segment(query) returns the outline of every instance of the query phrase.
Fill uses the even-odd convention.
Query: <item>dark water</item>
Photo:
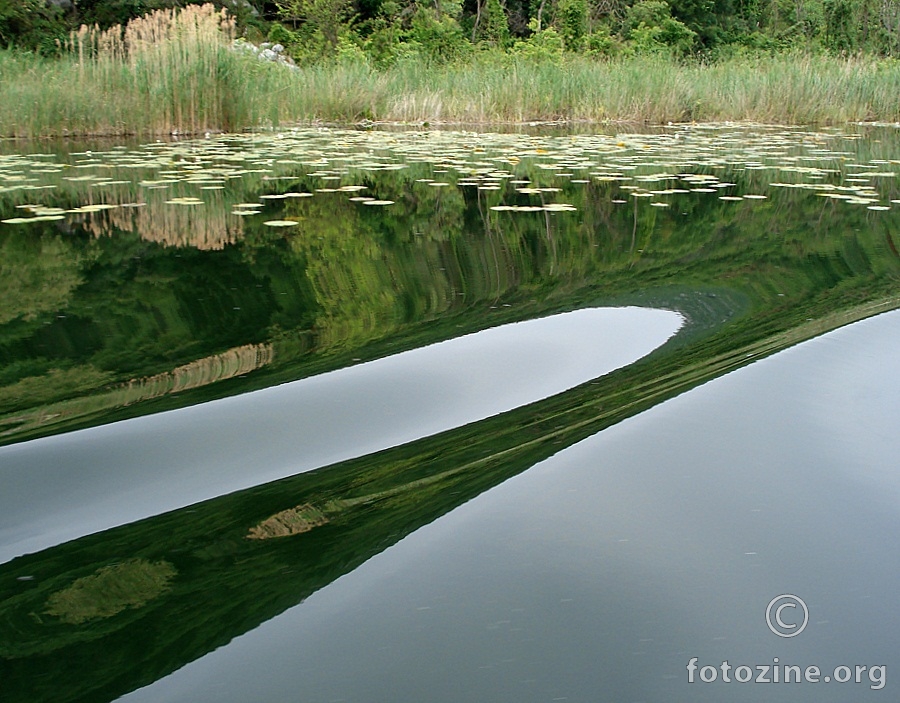
[[[680,327],[681,317],[673,312],[630,307],[626,308],[589,308],[494,328],[275,387],[160,414],[0,449],[0,458],[7,474],[0,506],[0,561],[97,531],[308,470],[371,453],[473,422],[561,392],[635,361],[664,343]]]
[[[170,144],[71,147],[45,155],[8,151],[0,162],[0,439],[0,647],[0,699],[14,701],[481,701],[859,700],[892,696],[900,614],[891,597],[898,577],[897,344],[897,308],[900,141],[894,128],[846,132],[698,126],[645,135],[528,135],[309,131]],[[810,618],[797,637],[779,637],[766,626],[766,605],[782,593],[802,598]],[[808,676],[803,683],[724,682],[775,660]],[[777,610],[790,629],[801,609]]]
[[[158,683],[125,698],[130,701],[246,700],[564,700],[845,701],[887,696],[896,687],[898,612],[894,604],[900,569],[900,479],[897,438],[900,313],[891,313],[805,344],[673,399],[562,451],[418,531],[287,612]],[[771,665],[773,661],[831,671],[843,665],[886,666],[860,683],[740,684],[689,683],[686,665],[693,656],[703,665]],[[779,639],[766,628],[764,614],[768,600],[783,593],[798,594],[808,605],[811,622],[796,639]]]

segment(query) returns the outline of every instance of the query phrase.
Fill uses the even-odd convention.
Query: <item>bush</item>
[[[555,28],[551,27],[537,31],[537,23],[534,19],[528,24],[533,33],[527,39],[516,42],[513,48],[514,54],[528,60],[539,62],[547,61],[556,62],[563,58],[565,46],[563,39]]]
[[[593,58],[610,58],[622,52],[622,45],[620,41],[616,36],[612,34],[608,26],[604,25],[599,25],[586,37],[584,50],[587,55]]]
[[[637,53],[670,52],[681,55],[689,53],[694,45],[696,34],[680,21],[671,17],[671,7],[663,0],[642,0],[631,7],[627,12],[625,22],[626,37],[630,40],[631,48]]]
[[[588,32],[588,5],[586,0],[559,0],[554,20],[565,45],[566,50],[573,52],[579,52],[583,50],[586,36]]]
[[[364,40],[363,47],[373,66],[380,69],[385,69],[396,64],[399,60],[417,53],[417,47],[411,45],[404,41],[405,33],[397,23],[387,21],[379,17],[375,22],[371,23],[370,31]]]
[[[442,13],[439,18],[434,9],[420,7],[413,17],[408,35],[411,40],[418,46],[419,52],[432,61],[441,63],[457,60],[471,54],[471,45],[464,36],[463,31],[456,19],[447,13]]]

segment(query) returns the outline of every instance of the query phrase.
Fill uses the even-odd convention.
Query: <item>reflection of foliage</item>
[[[379,244],[364,232],[360,232],[353,208],[338,205],[330,199],[314,200],[301,203],[302,213],[301,228],[308,227],[307,231],[292,240],[293,249],[307,262],[307,274],[321,312],[316,321],[319,344],[326,349],[341,345],[353,346],[374,336],[376,332],[392,325],[395,318],[395,299],[391,281],[383,264],[384,260]]]
[[[177,572],[172,565],[164,561],[153,563],[140,559],[132,559],[125,562],[100,568],[92,575],[78,579],[65,589],[53,593],[47,600],[46,614],[58,618],[64,623],[76,625],[98,618],[109,618],[128,608],[137,608],[158,597],[167,590],[169,583]]]
[[[70,419],[98,413],[189,390],[199,388],[247,374],[271,363],[273,356],[273,345],[246,345],[196,360],[165,373],[134,379],[122,384],[111,384],[113,373],[101,372],[88,365],[65,370],[53,369],[43,375],[30,376],[10,385],[0,387],[0,404],[8,410],[18,411],[10,421],[17,433],[41,428],[50,417],[55,422],[64,422]],[[4,422],[0,419],[0,437],[4,434]]]
[[[134,207],[121,207],[84,217],[84,228],[99,237],[117,231],[135,231],[143,240],[160,243],[165,246],[189,246],[201,249],[220,249],[240,238],[243,225],[239,218],[229,214],[227,205],[216,191],[206,193],[206,201],[203,206],[164,205],[162,197],[148,198],[150,206]],[[117,204],[133,202],[131,194],[120,195],[114,192],[107,198],[107,202]]]
[[[65,407],[103,402],[115,391],[161,396],[127,411],[134,414],[282,382],[510,321],[590,304],[638,304],[682,310],[689,324],[672,342],[638,363],[533,405],[400,447],[235,494],[74,541],[0,565],[0,674],[6,701],[113,699],[176,669],[294,605],[423,524],[581,439],[691,387],[826,330],[898,305],[896,286],[900,271],[893,212],[877,213],[797,188],[768,188],[768,174],[726,166],[703,169],[736,184],[711,194],[657,193],[669,207],[654,207],[615,180],[562,181],[532,162],[515,165],[517,177],[562,191],[520,192],[511,187],[435,186],[418,179],[453,180],[432,164],[342,174],[339,181],[366,186],[365,194],[398,203],[381,209],[349,201],[345,191],[286,201],[283,214],[302,223],[289,231],[273,230],[252,219],[244,221],[243,237],[217,250],[162,246],[122,231],[96,240],[80,232],[56,236],[61,243],[91,242],[92,256],[80,259],[64,303],[65,316],[23,328],[19,318],[0,327],[4,392],[69,383],[76,389],[142,374],[145,381],[73,398]],[[17,438],[126,415],[108,407],[8,436]],[[572,203],[577,212],[515,212],[490,210],[498,204],[535,205],[552,201]],[[737,202],[719,200],[718,192],[758,193],[765,188],[769,199]],[[311,192],[321,183],[300,175],[284,187]],[[665,190],[678,178],[670,173],[646,188]],[[899,198],[892,179],[880,184],[885,197]],[[883,154],[858,154],[857,159],[890,158],[890,147]],[[177,400],[165,393],[175,386],[185,393]]]
[[[770,311],[755,319],[783,324],[790,332],[763,338],[749,326],[723,325],[738,314],[741,303],[725,290],[692,291],[673,289],[644,294],[643,304],[678,307],[688,316],[689,327],[652,357],[540,403],[380,453],[236,493],[19,558],[0,567],[0,671],[9,703],[52,697],[58,701],[109,700],[158,679],[288,609],[426,523],[579,440],[721,373],[748,363],[750,359],[895,304],[897,299],[828,316],[805,328],[797,324],[811,309],[821,313],[828,304],[797,308],[787,321],[781,311]],[[128,609],[111,618],[87,620],[77,627],[29,617],[54,592],[98,570],[119,554],[148,563],[169,563],[179,574],[165,592],[139,609]],[[251,530],[265,525],[276,539],[246,539]]]
[[[0,234],[0,326],[20,317],[27,321],[33,320],[41,314],[62,311],[69,300],[71,293],[82,280],[83,256],[63,238],[48,233],[38,237],[13,234]]]
[[[0,387],[0,406],[7,410],[17,410],[37,406],[41,406],[60,399],[77,395],[95,393],[112,379],[110,372],[102,372],[90,366],[80,366],[67,369],[54,368],[42,375],[28,376],[12,384]]]
[[[574,183],[553,175],[581,153],[578,139],[555,141],[573,154],[547,153],[546,140],[523,138],[518,147],[486,152],[483,137],[432,134],[415,141],[375,135],[380,155],[365,154],[321,180],[310,171],[321,166],[288,159],[230,178],[227,189],[213,192],[205,209],[228,212],[237,202],[255,202],[261,194],[314,193],[312,197],[260,200],[266,212],[234,222],[233,236],[215,241],[180,236],[200,211],[156,201],[199,193],[186,179],[157,192],[123,184],[115,202],[145,199],[151,203],[134,219],[111,210],[73,218],[72,231],[15,229],[0,235],[4,271],[6,324],[0,324],[0,442],[38,435],[283,382],[496,324],[582,304],[587,299],[623,296],[649,286],[725,285],[748,296],[754,310],[793,310],[840,293],[847,304],[861,302],[898,277],[891,212],[876,213],[798,188],[770,188],[771,173],[735,168],[690,168],[736,184],[721,192],[768,193],[768,200],[727,202],[712,194],[662,194],[663,208],[631,195],[616,178]],[[188,144],[156,154],[162,167],[224,178],[228,170]],[[557,187],[559,191],[522,192],[498,177],[492,191],[453,182],[468,177],[489,178],[499,168],[536,187]],[[87,181],[57,181],[60,201],[77,205],[102,192]],[[884,139],[875,152],[872,142],[848,143],[857,162],[897,157],[890,139]],[[429,158],[372,168],[395,145],[428,149]],[[576,212],[516,212],[491,210],[496,205],[534,205],[571,202]],[[132,222],[151,224],[156,206],[174,218],[148,241],[148,227],[139,234],[122,230]],[[322,137],[353,153],[352,140],[366,146],[365,136],[341,133]],[[246,166],[261,161],[260,149],[248,138],[237,161]],[[605,146],[610,162],[641,152],[613,142]],[[680,184],[675,172],[656,182],[633,181],[660,192]],[[302,224],[289,230],[265,227],[263,221],[288,217]],[[348,200],[353,194],[397,202],[384,208]],[[879,181],[883,199],[899,198],[894,179]],[[629,173],[637,179],[661,167],[648,165]],[[443,144],[465,154],[461,156],[439,152]],[[362,191],[339,191],[341,186],[364,186]],[[2,196],[20,202],[24,193]],[[780,180],[803,178],[780,172]]]
[[[269,517],[250,529],[247,538],[256,540],[277,538],[291,536],[307,532],[316,527],[327,524],[328,516],[313,505],[305,504],[290,509],[281,511]]]

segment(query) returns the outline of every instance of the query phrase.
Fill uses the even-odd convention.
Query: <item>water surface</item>
[[[133,701],[232,701],[288,699],[299,690],[308,701],[349,700],[512,701],[575,700],[833,701],[881,699],[897,686],[899,614],[893,596],[900,573],[900,476],[895,461],[900,443],[891,428],[898,413],[900,314],[891,313],[827,335],[693,390],[566,449],[423,528],[273,620],[171,676],[122,700]],[[706,664],[772,664],[774,658],[801,666],[886,665],[886,687],[874,691],[868,676],[859,684],[688,684],[686,667],[691,656]],[[812,622],[796,639],[779,639],[765,627],[765,604],[781,593],[798,593],[808,604]]]
[[[551,396],[637,360],[665,342],[679,327],[682,319],[674,312],[634,308],[584,309],[526,322],[512,323],[418,349],[239,396],[0,449],[0,477],[5,489],[0,499],[0,562],[88,534],[245,488],[381,450],[457,427]]]
[[[650,134],[547,135],[311,129],[183,142],[8,150],[0,159],[0,444],[0,681],[4,701],[223,700],[617,700],[861,700],[889,696],[897,664],[896,547],[895,397],[896,313],[900,275],[900,141],[895,128],[812,129],[730,125],[678,125]],[[886,684],[688,684],[689,659],[701,665],[783,663],[886,667]],[[765,605],[783,592],[804,597],[812,617],[802,636],[782,640],[765,628]]]

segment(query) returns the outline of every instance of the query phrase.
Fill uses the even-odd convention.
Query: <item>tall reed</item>
[[[268,101],[267,91],[283,91],[286,70],[275,70],[233,49],[234,21],[208,4],[160,11],[107,30],[83,26],[68,38],[61,59],[17,55],[9,51],[0,52],[0,133],[4,136],[34,136],[69,134],[154,134],[216,130],[237,130],[283,119]]]
[[[105,31],[84,26],[72,35],[67,46],[70,56],[79,58],[76,65],[78,82],[98,100],[115,96],[123,98],[121,120],[125,124],[139,118],[145,128],[155,132],[175,129],[194,132],[223,125],[236,126],[232,115],[237,97],[228,78],[234,57],[230,47],[234,37],[234,22],[224,13],[207,4],[202,6],[192,5],[182,9],[159,10],[130,22],[125,27],[117,26]]]

